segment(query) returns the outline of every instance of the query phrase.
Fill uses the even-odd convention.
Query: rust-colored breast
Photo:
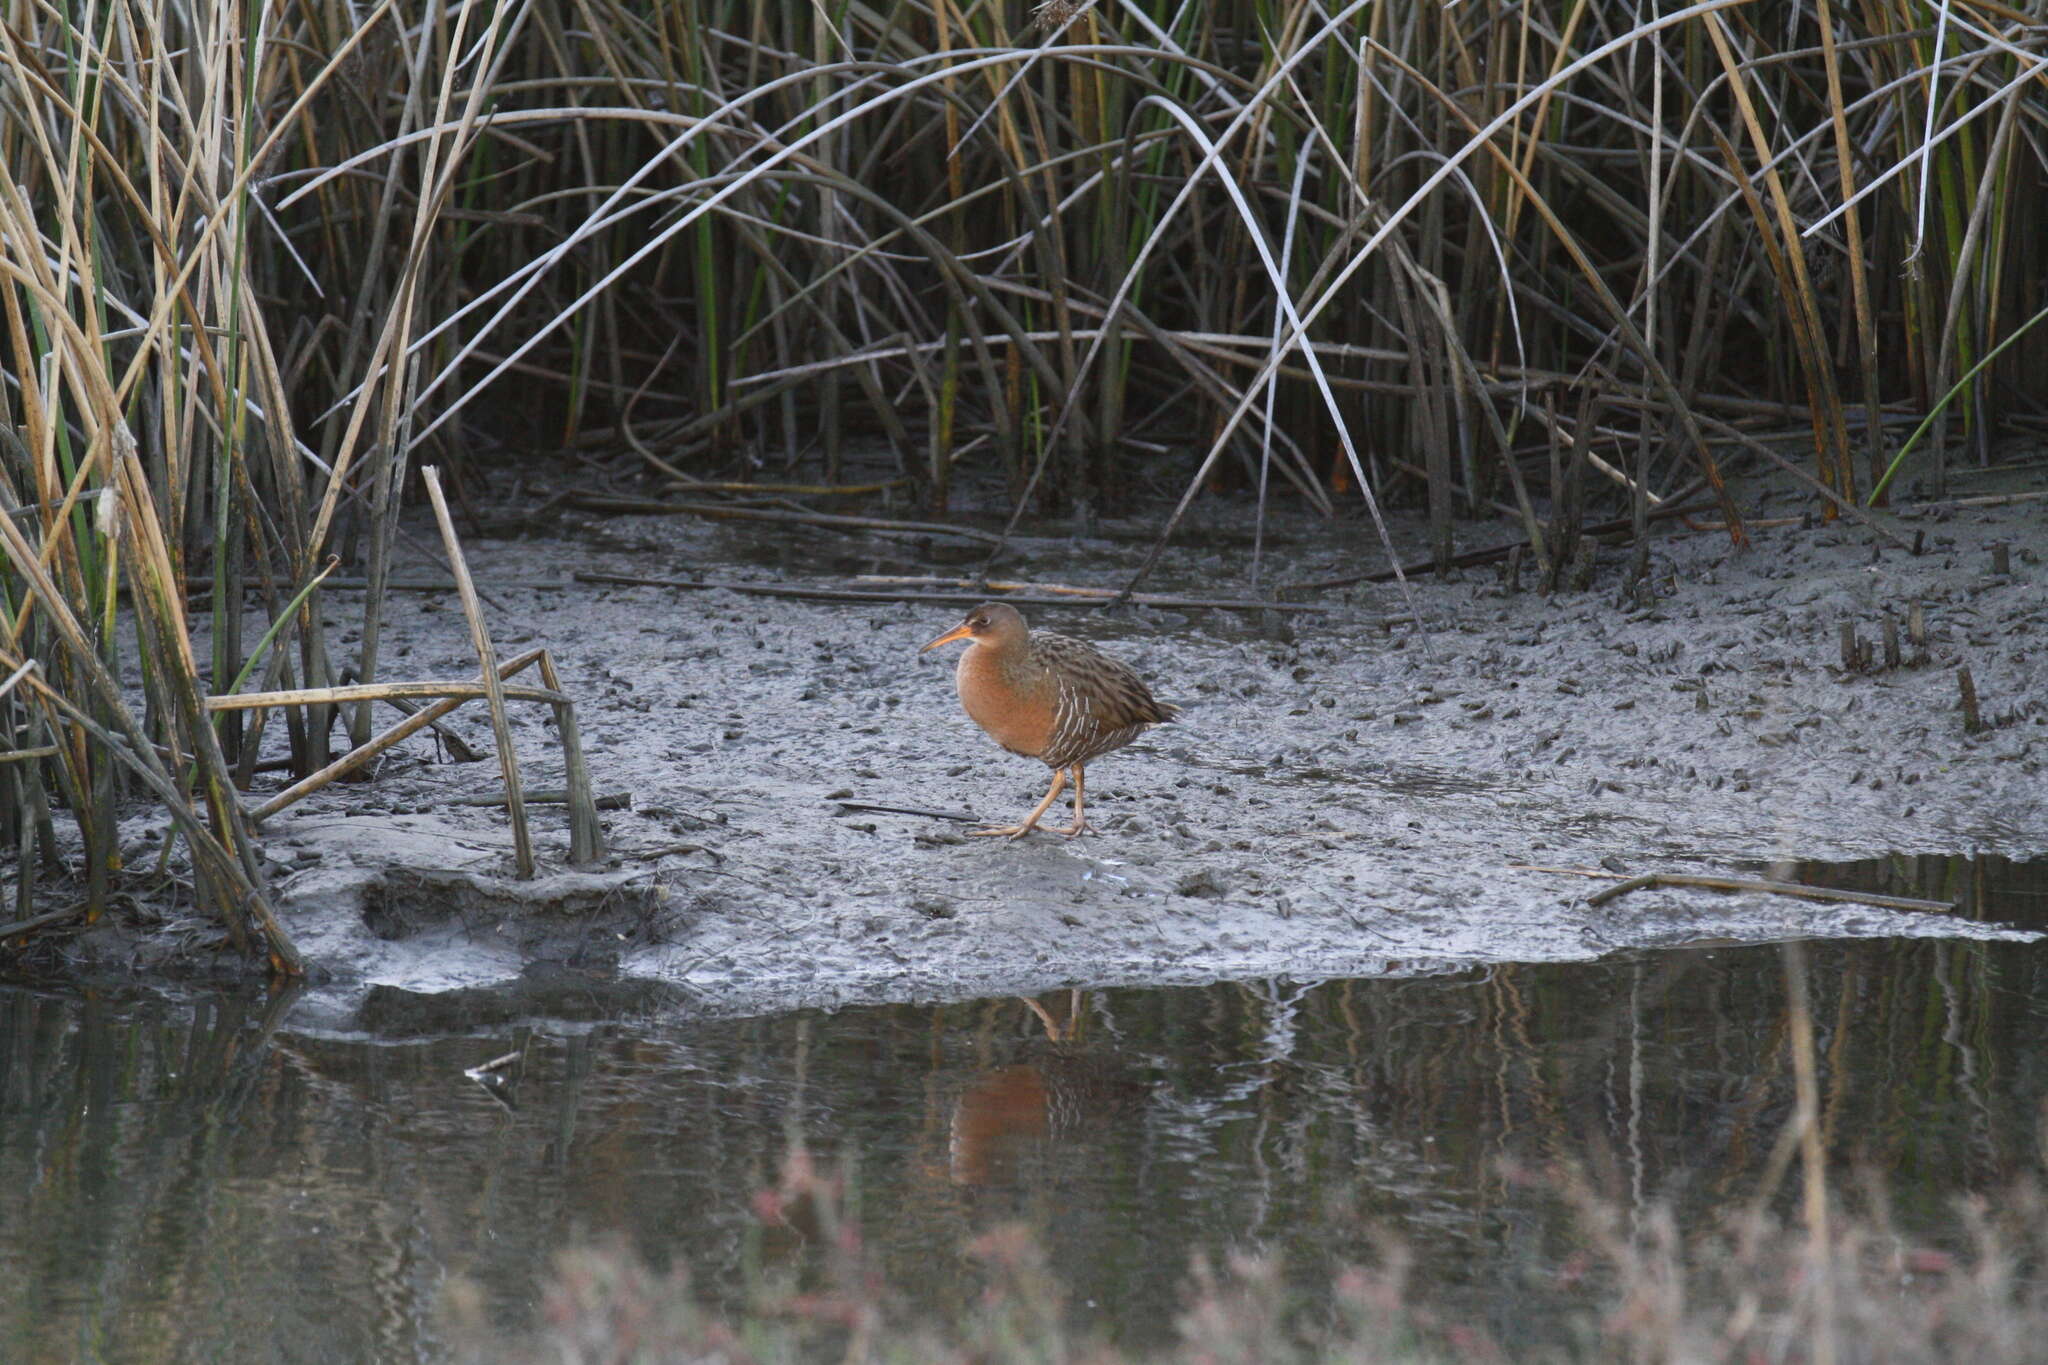
[[[995,651],[978,645],[965,650],[956,671],[956,684],[963,707],[971,718],[1004,748],[1027,757],[1042,757],[1053,733],[1055,718],[1054,700],[1041,685],[1043,676],[1019,676],[1004,667]]]

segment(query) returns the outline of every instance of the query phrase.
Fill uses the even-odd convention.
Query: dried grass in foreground
[[[821,1176],[801,1149],[786,1164],[781,1184],[754,1199],[761,1234],[799,1241],[800,1270],[756,1271],[749,1310],[735,1317],[705,1305],[681,1268],[664,1277],[619,1241],[565,1252],[542,1299],[541,1322],[526,1336],[508,1339],[488,1324],[479,1288],[459,1281],[446,1298],[453,1358],[468,1362],[720,1362],[737,1365],[824,1359],[909,1365],[948,1362],[1116,1365],[1144,1361],[1253,1362],[1648,1361],[1806,1362],[1827,1359],[1900,1365],[1963,1360],[1982,1365],[2037,1361],[2048,1324],[2048,1205],[2030,1177],[1960,1210],[1966,1246],[1957,1253],[1916,1244],[1891,1225],[1888,1199],[1872,1185],[1862,1214],[1839,1218],[1825,1257],[1816,1257],[1807,1231],[1757,1213],[1704,1229],[1681,1230],[1667,1206],[1654,1206],[1638,1220],[1570,1175],[1557,1180],[1584,1251],[1565,1260],[1544,1295],[1563,1308],[1554,1340],[1502,1339],[1432,1302],[1427,1273],[1398,1241],[1386,1240],[1377,1264],[1341,1271],[1327,1295],[1313,1295],[1265,1253],[1234,1254],[1222,1268],[1192,1259],[1172,1343],[1134,1353],[1073,1329],[1060,1279],[1034,1233],[1018,1223],[994,1228],[960,1249],[984,1279],[971,1311],[948,1323],[920,1311],[916,1286],[890,1282],[842,1210],[843,1179]]]

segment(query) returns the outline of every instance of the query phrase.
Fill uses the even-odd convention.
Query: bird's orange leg
[[[1046,795],[1025,820],[1012,826],[971,831],[974,836],[1005,836],[1013,839],[1021,837],[1036,827],[1038,822],[1059,795],[1066,783],[1067,775],[1066,770],[1058,770]]]
[[[1084,765],[1074,765],[1072,769],[1074,790],[1074,822],[1062,832],[1069,838],[1079,835],[1088,829],[1084,814]]]

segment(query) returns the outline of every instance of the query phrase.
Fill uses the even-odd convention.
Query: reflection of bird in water
[[[1022,1185],[1033,1172],[1074,1157],[1086,1164],[1120,1125],[1137,1119],[1146,1089],[1115,1054],[1087,1047],[1076,1040],[1080,1022],[1081,992],[1073,991],[1064,1023],[1034,999],[1023,1000],[1045,1026],[1048,1042],[1038,1045],[1034,1059],[985,1071],[974,1078],[955,1103],[950,1125],[949,1174],[955,1185],[976,1188]]]
[[[1042,759],[1055,773],[1050,788],[1037,807],[1019,824],[975,832],[1017,838],[1034,829],[1072,776],[1075,820],[1063,833],[1074,836],[1087,829],[1084,811],[1084,768],[1087,763],[1129,743],[1151,725],[1171,721],[1179,708],[1154,699],[1146,683],[1131,669],[1084,641],[1048,632],[1033,633],[1015,608],[1003,603],[985,603],[972,609],[960,624],[925,645],[920,653],[957,640],[971,640],[956,670],[956,686],[965,710],[994,740],[1013,753]]]

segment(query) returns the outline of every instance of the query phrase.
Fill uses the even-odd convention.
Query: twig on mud
[[[383,585],[386,592],[444,593],[457,591],[457,585],[451,580],[390,580]],[[499,591],[522,590],[561,590],[570,586],[569,581],[560,579],[500,581],[493,583]],[[322,585],[326,590],[343,591],[366,591],[369,585],[366,578],[330,578]]]
[[[1631,874],[1613,872],[1605,869],[1523,864],[1508,864],[1508,870],[1526,871],[1622,881],[1630,878]],[[1755,523],[1744,523],[1751,526]]]
[[[1964,497],[1925,502],[1894,508],[1897,514],[1902,516],[1939,508],[1994,507],[2048,498],[2048,491],[2030,491],[2015,493]]]
[[[0,927],[0,940],[4,940],[75,917],[85,912],[88,906],[82,902],[76,905],[35,916]]]
[[[916,603],[973,605],[989,599],[990,592],[936,592],[863,590],[725,581],[698,581],[577,571],[576,580],[589,583],[674,588],[696,590],[727,590],[747,595],[833,602]],[[1325,613],[1336,609],[1318,604],[1282,603],[1243,599],[1198,599],[1136,593],[1127,600],[1140,605],[1187,609],[1253,611],[1269,610],[1284,613]],[[1098,609],[1111,605],[1117,597],[1115,590],[1103,590],[1103,596],[1000,594],[1008,602],[1073,609]],[[1405,615],[1377,619],[1380,624],[1401,624],[1413,619]]]
[[[843,812],[870,812],[906,815],[968,823],[982,823],[981,817],[965,812],[938,810],[852,800],[838,800],[837,804]]]
[[[943,524],[698,503],[683,503],[580,492],[565,498],[563,504],[587,511],[655,515],[690,515],[713,519],[736,519],[807,525],[835,529],[950,536],[992,545],[1001,544],[998,535],[977,529]]]
[[[2048,491],[2031,491],[2016,493],[1962,497],[1896,505],[1891,510],[1894,515],[1903,519],[1938,510],[2005,506],[2048,498]],[[1811,514],[1794,517],[1779,517],[1746,521],[1745,525],[1756,528],[1769,528],[1799,525],[1812,521]],[[1693,530],[1710,531],[1725,529],[1721,524],[1703,521],[1695,522],[1688,520],[1688,524]],[[1982,471],[1959,471],[1973,473]]]
[[[1293,604],[1241,598],[1189,598],[1169,594],[1137,593],[1125,595],[1121,589],[1055,583],[927,576],[860,575],[851,580],[857,583],[898,585],[908,587],[955,587],[967,590],[978,601],[994,594],[1008,600],[1070,606],[1104,604],[1119,601],[1148,606],[1187,609],[1233,610],[1272,610],[1285,613],[1320,613],[1330,611],[1330,607],[1311,604]],[[1387,618],[1390,623],[1406,623],[1412,617]],[[1074,603],[1060,599],[1082,599]]]
[[[1306,592],[1343,588],[1361,584],[1393,581],[1398,574],[1389,569],[1325,579],[1276,585],[1275,593]],[[1504,544],[1455,554],[1449,561],[1452,568],[1469,568],[1504,559],[1514,552],[1530,550],[1532,542],[1524,538]],[[1693,501],[1704,481],[1696,481],[1694,485],[1668,497],[1664,503],[1648,514],[1651,521],[1665,520],[1703,510],[1706,505]],[[1583,537],[1599,537],[1633,532],[1632,517],[1622,517],[1583,528],[1579,533]],[[1434,559],[1422,559],[1402,567],[1401,572],[1417,576],[1435,571]]]
[[[1744,519],[1743,525],[1749,529],[1782,529],[1811,523],[1813,519],[1809,513],[1797,516]],[[1688,529],[1701,532],[1726,532],[1728,523],[1686,518]]]
[[[792,497],[824,497],[867,496],[910,485],[913,481],[906,476],[887,480],[856,484],[839,484],[760,483],[725,481],[684,481],[676,486],[682,490],[698,493]]]
[[[1121,589],[1036,581],[1020,581],[920,575],[857,575],[851,580],[856,583],[908,587],[954,587],[982,593],[1029,593],[1097,599],[1109,599],[1121,596]],[[1215,599],[1182,599],[1160,594],[1133,594],[1126,600],[1149,605],[1161,603],[1183,603],[1189,600],[1206,601]]]
[[[1957,908],[1953,902],[1890,896],[1845,889],[1813,886],[1777,880],[1666,873],[1652,873],[1627,879],[1586,897],[1588,906],[1599,905],[1635,890],[1652,888],[1693,887],[1731,891],[1752,891],[1815,900],[1858,903],[1880,908],[1924,912],[1952,912]]]
[[[574,795],[565,788],[542,789],[527,789],[522,793],[527,805],[567,805]],[[503,806],[507,801],[502,793],[474,796],[450,797],[436,804],[447,806],[465,806],[490,807]],[[632,793],[620,791],[595,796],[593,803],[598,810],[632,809]]]
[[[722,862],[726,855],[707,845],[686,842],[668,844],[646,849],[621,849],[615,850],[619,855],[639,861],[649,861],[671,856],[679,856],[692,853],[702,853]]]

